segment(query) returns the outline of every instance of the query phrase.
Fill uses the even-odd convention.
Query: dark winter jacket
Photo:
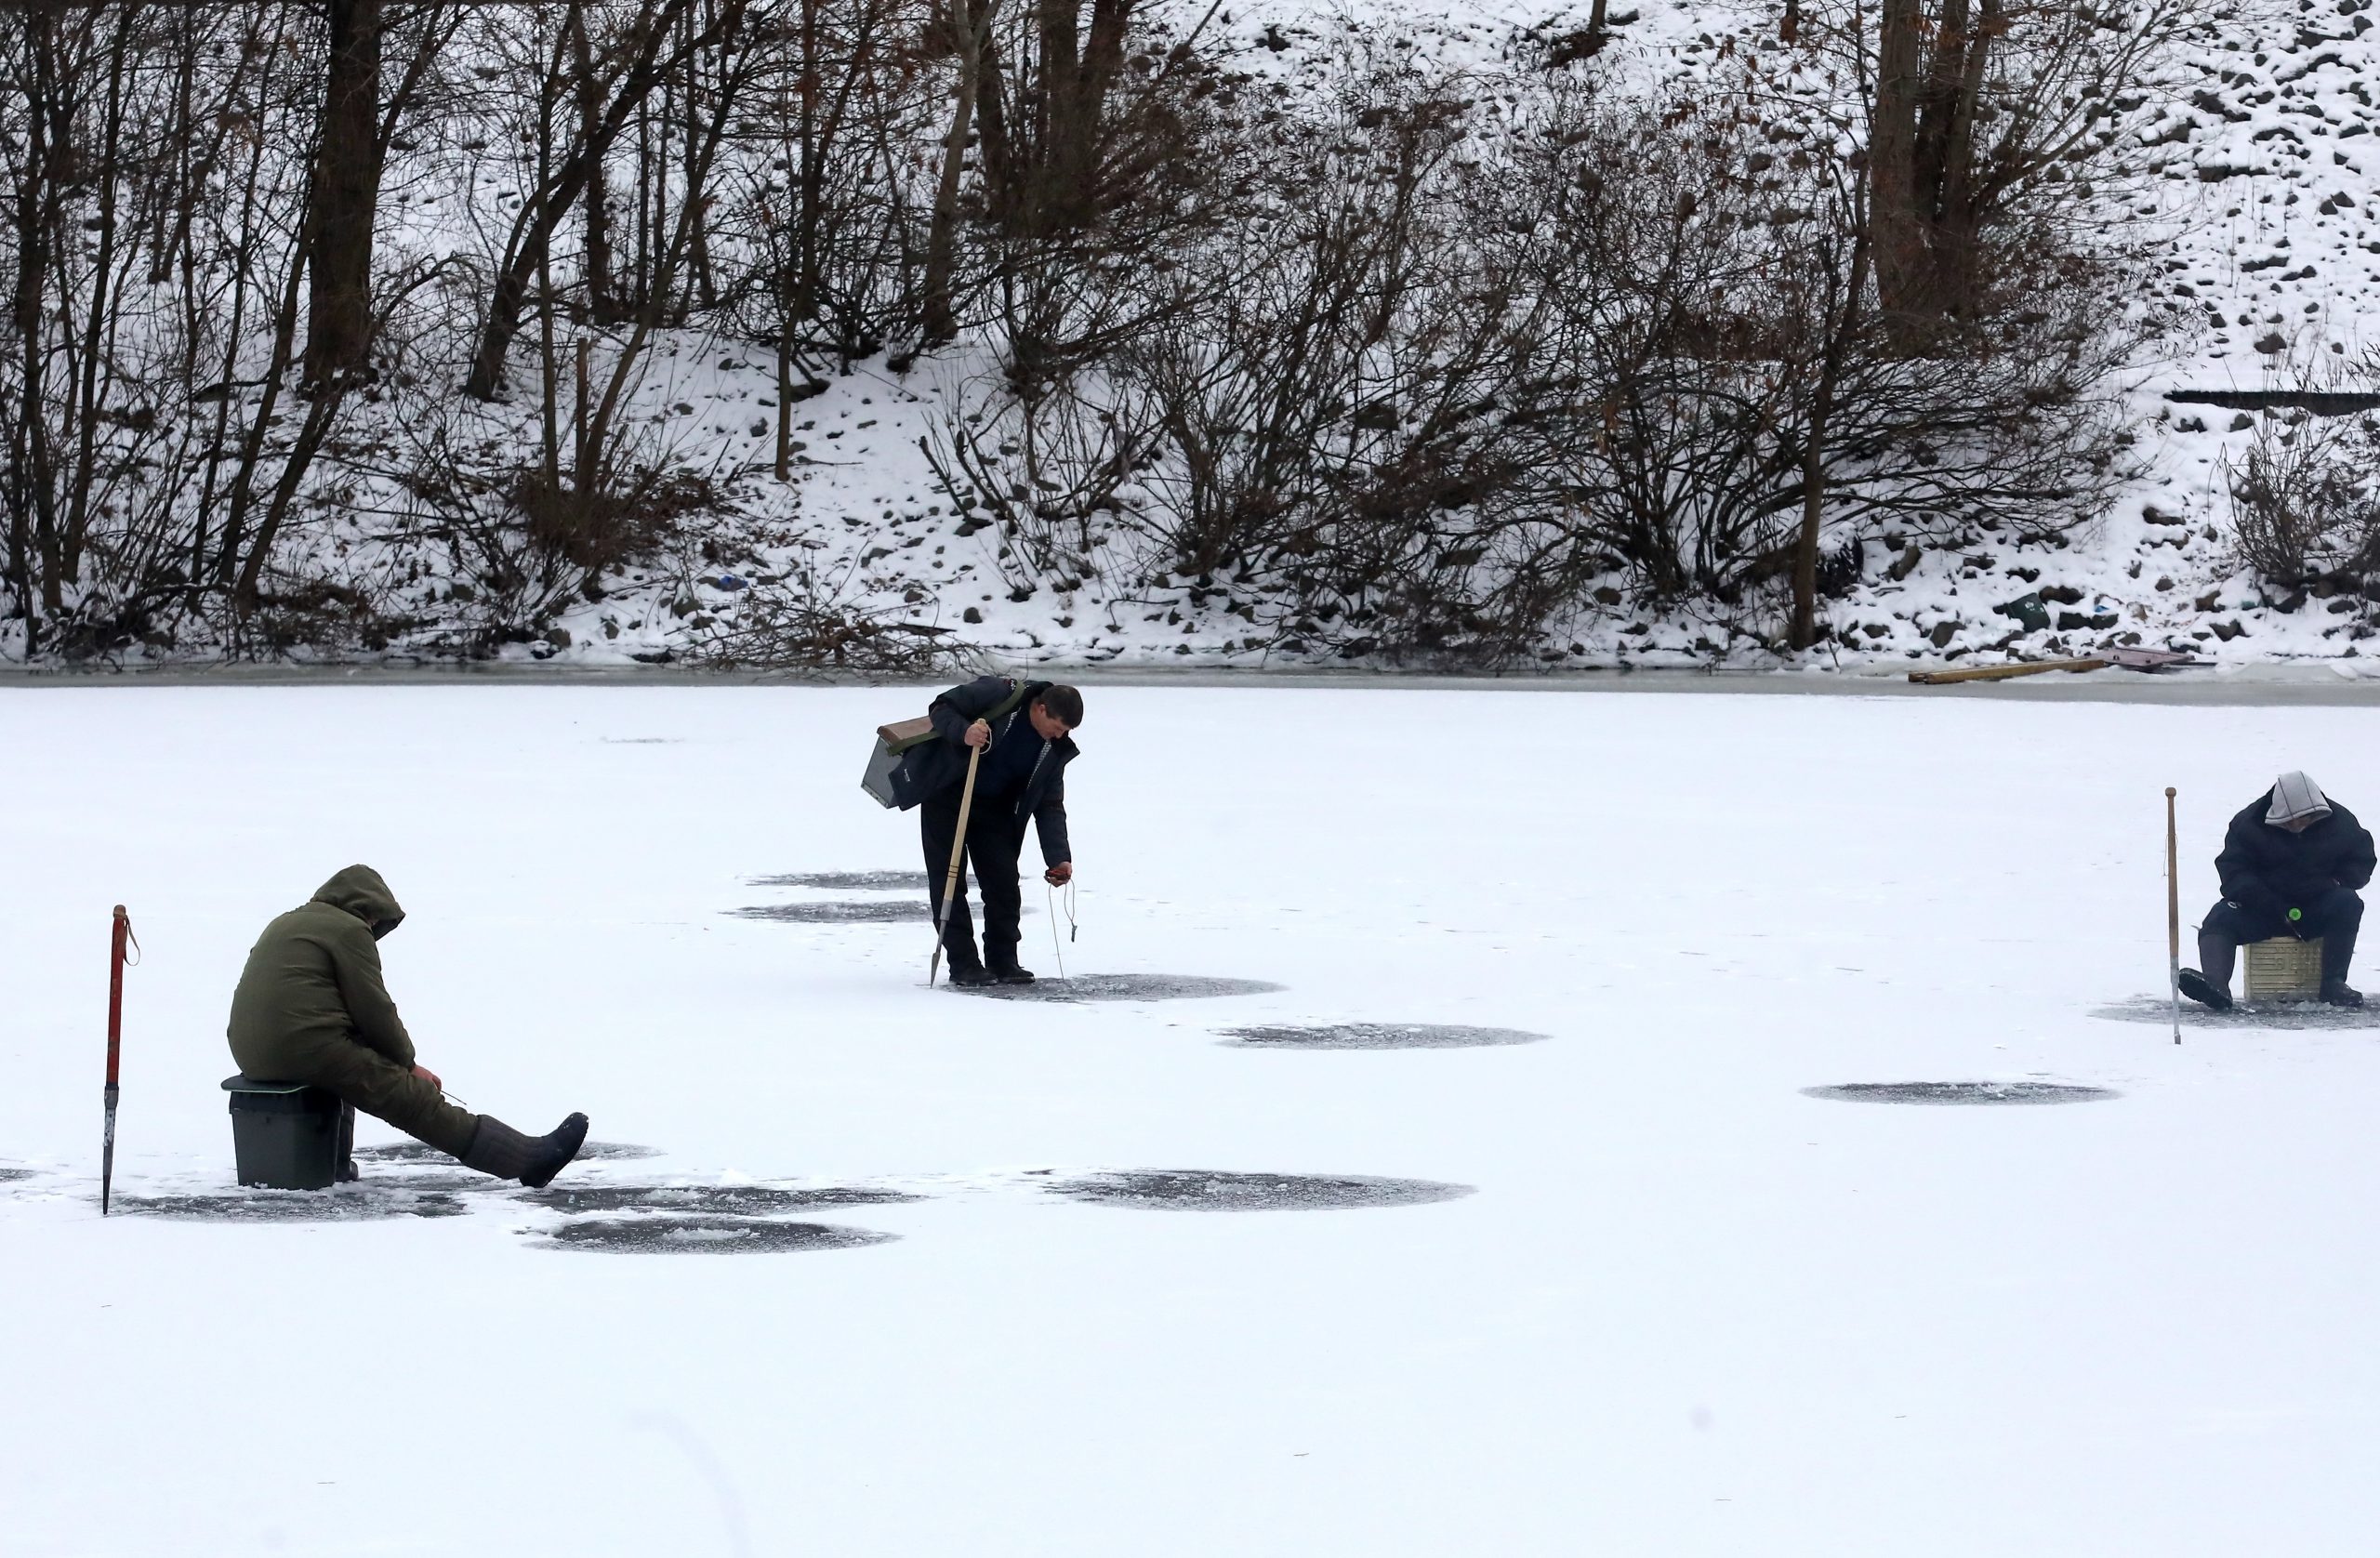
[[[2346,807],[2331,799],[2330,815],[2295,833],[2266,822],[2271,802],[2268,791],[2231,819],[2216,863],[2223,896],[2258,918],[2283,918],[2291,907],[2304,908],[2334,885],[2360,891],[2372,879],[2376,861],[2373,838]]]
[[[964,784],[970,759],[963,734],[977,719],[990,719],[994,737],[984,760],[1008,742],[1030,743],[1041,747],[1021,788],[997,802],[1015,818],[1034,818],[1045,861],[1052,865],[1072,860],[1064,805],[1064,770],[1079,753],[1071,736],[1043,744],[1026,711],[1050,684],[987,676],[949,690],[934,699],[928,711],[936,736],[905,754],[904,808],[958,791]]]
[[[307,904],[271,921],[251,951],[232,999],[228,1035],[234,1060],[249,1076],[273,1078],[313,1075],[312,1062],[327,1045],[362,1044],[403,1068],[415,1064],[415,1049],[384,983],[376,941],[402,921],[403,913],[376,870],[353,865],[332,877]]]

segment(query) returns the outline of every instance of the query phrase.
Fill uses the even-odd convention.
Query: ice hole
[[[833,891],[927,891],[930,883],[924,871],[875,870],[871,871],[824,872],[762,876],[747,878],[747,885],[762,887],[802,888]]]
[[[892,900],[831,901],[747,906],[722,912],[730,917],[762,921],[809,924],[922,922],[932,918],[929,906],[921,898]]]
[[[1506,1046],[1543,1041],[1548,1036],[1533,1032],[1493,1027],[1411,1023],[1355,1023],[1316,1026],[1257,1026],[1220,1030],[1229,1041],[1226,1047],[1315,1050],[1380,1050],[1442,1049]]]
[[[2306,1030],[2380,1028],[2380,1005],[2354,1008],[2333,1007],[2315,1002],[2253,1004],[2241,1003],[2226,1011],[2217,1011],[2184,999],[2179,1016],[2185,1028],[2218,1028]],[[2171,1026],[2175,1011],[2168,997],[2138,998],[2096,1009],[2089,1014],[2101,1019]]]
[[[1109,1171],[1051,1182],[1051,1193],[1088,1202],[1157,1209],[1242,1211],[1275,1209],[1335,1209],[1420,1205],[1448,1200],[1474,1194],[1474,1187],[1423,1181],[1361,1176],[1324,1176],[1179,1169]]]
[[[643,1216],[617,1219],[577,1219],[537,1232],[539,1248],[634,1254],[744,1254],[843,1248],[891,1242],[896,1235],[851,1227],[730,1217]]]
[[[206,1221],[272,1222],[382,1220],[405,1217],[440,1218],[462,1215],[466,1208],[453,1195],[400,1185],[357,1182],[320,1191],[280,1191],[261,1189],[210,1195],[113,1197],[114,1208],[137,1215]]]
[[[525,1194],[520,1197],[565,1213],[614,1212],[630,1210],[753,1215],[822,1207],[900,1203],[923,1199],[914,1194],[866,1186],[792,1187],[754,1185],[591,1184],[557,1186]]]
[[[1153,974],[1109,974],[1039,979],[1031,984],[976,986],[948,986],[964,994],[1012,1000],[1065,1002],[1072,1001],[1122,1001],[1213,997],[1279,992],[1285,986],[1259,981],[1202,976]]]
[[[2054,1104],[2110,1100],[2122,1094],[2105,1088],[2039,1081],[1950,1081],[1942,1082],[1858,1083],[1802,1089],[1806,1097],[1844,1101],[1894,1103],[1965,1105],[1983,1104]]]

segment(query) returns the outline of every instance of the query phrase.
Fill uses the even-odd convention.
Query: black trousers
[[[966,855],[984,904],[983,955],[979,960],[969,907],[966,877],[963,872],[944,933],[945,950],[953,970],[977,968],[986,962],[995,969],[1016,966],[1021,931],[1022,899],[1018,865],[1028,819],[1015,815],[1016,797],[977,797],[969,820]],[[928,875],[930,906],[939,916],[958,827],[959,801],[956,792],[920,804],[923,852]]]
[[[2221,901],[2209,912],[2202,927],[2202,932],[2218,935],[2237,944],[2291,934],[2323,938],[2322,976],[2325,981],[2344,981],[2355,950],[2363,905],[2359,894],[2350,890],[2334,886],[2300,907],[2303,918],[2294,929],[2281,914],[2256,914],[2228,900]]]

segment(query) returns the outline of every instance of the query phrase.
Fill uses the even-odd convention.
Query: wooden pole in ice
[[[2182,1042],[2180,1022],[2180,995],[2178,984],[2180,935],[2180,919],[2178,904],[2177,841],[2175,816],[2175,788],[2168,786],[2165,790],[2167,804],[2167,827],[2166,849],[2169,923],[2169,992],[2172,1007],[2174,1042],[2176,1046]]]
[[[970,751],[965,785],[957,818],[954,841],[946,873],[943,896],[935,918],[935,944],[929,969],[929,987],[933,986],[944,950],[944,938],[953,902],[959,889],[964,856],[964,847],[978,765],[983,746],[972,746]]]

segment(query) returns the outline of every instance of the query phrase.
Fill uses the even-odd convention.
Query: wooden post
[[[972,747],[942,901],[935,920],[936,938],[929,973],[929,988],[933,985],[944,949],[944,935],[960,877],[964,856],[964,847],[978,765],[984,747]]]
[[[123,984],[129,928],[126,909],[121,904],[113,906],[112,919],[106,1067],[103,1095],[104,1115],[102,1176],[102,1216],[108,1215],[111,1194],[118,1097]]]
[[[2177,1046],[2181,1043],[2180,1010],[2180,995],[2178,984],[2180,935],[2180,919],[2178,904],[2177,841],[2175,816],[2175,787],[2166,786],[2167,810],[2166,862],[2167,865],[2169,924],[2169,993],[2172,1004],[2174,1041]]]

